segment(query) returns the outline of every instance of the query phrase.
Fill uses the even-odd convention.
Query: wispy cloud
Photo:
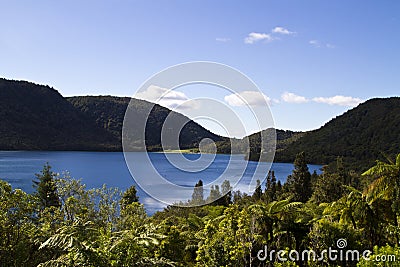
[[[217,37],[216,40],[218,42],[229,42],[231,39],[230,38],[222,37]]]
[[[263,33],[252,32],[248,34],[248,35],[244,40],[245,43],[248,44],[253,44],[253,43],[261,41],[270,42],[274,40],[274,37],[269,34]]]
[[[282,101],[288,103],[306,103],[311,101],[313,102],[334,105],[353,107],[363,102],[363,100],[362,99],[349,96],[338,95],[330,97],[315,97],[311,99],[305,98],[307,97],[297,95],[293,93],[288,92],[284,92],[281,96]]]
[[[279,27],[275,27],[272,31],[274,33],[286,35],[292,35],[296,33],[288,30],[288,29],[281,27],[277,26]]]
[[[140,92],[135,95],[135,98],[142,99],[151,102],[156,103],[162,106],[172,109],[176,108],[181,110],[186,109],[191,107],[189,106],[195,107],[192,105],[188,105],[189,98],[182,92],[174,90],[169,90],[166,88],[154,85],[150,85],[145,91]]]
[[[229,105],[234,106],[248,106],[246,105],[255,106],[264,106],[271,103],[271,99],[263,93],[255,91],[243,91],[243,92],[232,94],[224,97],[224,99]]]
[[[328,43],[322,43],[321,41],[317,40],[311,40],[310,39],[309,44],[312,46],[316,48],[319,48],[323,47],[331,49],[335,48],[336,46],[332,44]]]
[[[308,99],[303,96],[300,96],[293,93],[287,92],[286,92],[282,94],[281,97],[284,102],[291,103],[305,103],[309,101]]]
[[[321,46],[320,43],[320,41],[316,40],[310,40],[309,43],[311,45],[318,48]]]
[[[323,103],[331,105],[336,105],[353,107],[356,106],[362,102],[363,102],[363,100],[359,98],[356,98],[349,96],[335,95],[337,96],[329,97],[316,97],[312,99],[315,102],[319,103]]]

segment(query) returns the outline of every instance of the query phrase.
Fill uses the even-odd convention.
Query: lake
[[[122,152],[103,152],[49,151],[0,151],[0,179],[7,181],[15,188],[19,188],[29,193],[33,192],[32,181],[35,177],[35,173],[39,173],[47,161],[54,172],[61,173],[68,171],[72,177],[82,180],[88,188],[97,188],[105,184],[110,187],[117,187],[121,190],[125,190],[132,185],[137,185],[127,166]],[[240,180],[233,190],[246,191],[246,186],[252,178],[258,163],[245,161],[243,155],[213,155],[212,162],[205,168],[200,171],[183,171],[170,162],[170,160],[190,166],[190,164],[201,164],[204,159],[198,154],[184,154],[184,158],[189,160],[187,164],[180,154],[175,154],[132,152],[133,160],[138,162],[133,168],[146,174],[148,166],[139,162],[145,154],[150,160],[154,167],[161,175],[166,180],[182,186],[192,186],[201,178],[205,184],[211,182],[224,172],[230,162],[235,166],[245,165],[245,170],[240,176]],[[145,205],[146,211],[150,214],[162,209],[166,204],[156,200],[145,193],[141,188],[137,186],[138,194],[141,203]],[[293,164],[287,163],[273,163],[271,169],[275,171],[275,175],[278,180],[285,183],[287,176],[293,171]],[[184,201],[191,197],[190,193],[177,195],[172,192],[164,192],[173,195],[175,201]],[[310,172],[316,171],[321,174],[320,165],[309,165]],[[265,178],[266,172],[261,178]]]

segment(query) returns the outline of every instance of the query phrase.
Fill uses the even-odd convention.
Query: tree
[[[266,184],[264,193],[264,197],[267,203],[277,200],[277,183],[274,171],[270,171],[268,174],[266,181]]]
[[[122,197],[120,201],[121,209],[124,209],[126,206],[135,202],[139,202],[139,198],[137,195],[137,191],[135,186],[133,185],[132,185],[124,192]]]
[[[207,203],[209,203],[213,205],[219,205],[220,203],[216,201],[219,200],[221,198],[221,194],[218,185],[212,185],[210,189],[210,193],[208,198],[207,199]]]
[[[257,180],[256,183],[256,188],[252,196],[255,200],[260,200],[262,196],[262,193],[261,184],[260,180]]]
[[[47,207],[60,207],[60,202],[55,181],[57,175],[51,171],[51,167],[47,162],[40,174],[35,174],[38,180],[33,182],[41,205],[43,209]]]
[[[110,266],[101,250],[101,243],[98,241],[101,234],[92,221],[83,222],[79,219],[74,221],[72,225],[66,225],[59,228],[57,232],[40,245],[39,249],[48,249],[59,252],[57,257],[39,265],[39,267],[46,266]]]
[[[203,181],[201,180],[199,180],[195,185],[193,192],[192,197],[191,203],[195,205],[199,205],[204,204],[204,196]]]
[[[0,180],[0,266],[36,266],[41,260],[47,256],[37,252],[37,246],[34,239],[39,239],[38,233],[36,230],[35,217],[35,200],[33,196],[26,193],[19,189],[13,190],[11,186],[7,182]]]
[[[310,198],[312,194],[311,177],[306,161],[304,152],[300,152],[302,153],[297,154],[296,158],[294,162],[294,170],[292,174],[288,176],[286,185],[289,195],[293,196],[293,201],[306,202]]]
[[[378,177],[375,181],[371,183],[366,192],[368,198],[373,200],[380,198],[387,200],[391,202],[391,208],[393,213],[394,225],[397,229],[400,226],[397,218],[400,214],[400,154],[398,154],[395,162],[389,159],[389,163],[378,161],[375,166],[371,168],[362,174],[364,176],[368,175],[369,176]],[[398,244],[400,239],[397,233],[395,234]]]
[[[338,220],[341,225],[348,225],[357,230],[362,230],[365,236],[365,240],[368,240],[370,248],[377,244],[380,238],[379,231],[380,233],[382,227],[379,227],[379,216],[374,206],[374,199],[370,199],[362,192],[350,186],[345,186],[349,193],[338,200],[327,205],[323,213],[328,217]]]
[[[392,208],[396,215],[399,215],[400,203],[400,154],[398,154],[395,162],[389,160],[389,163],[377,161],[376,165],[371,168],[362,174],[363,176],[367,175],[377,177],[377,179],[371,184],[367,190],[369,197],[375,198],[381,195],[393,201]]]
[[[96,219],[95,204],[93,198],[93,190],[86,190],[86,185],[82,183],[82,181],[71,178],[67,172],[64,176],[56,180],[56,183],[61,202],[61,210],[63,214],[65,221],[72,222],[79,218],[88,221],[93,221]]]
[[[318,204],[323,203],[329,203],[337,200],[342,197],[345,191],[343,185],[342,181],[339,175],[337,174],[324,173],[323,175],[319,175],[314,185],[314,191],[312,197],[312,201]]]
[[[224,180],[224,181],[221,186],[221,192],[223,196],[220,201],[223,206],[230,206],[228,205],[232,204],[232,188],[230,184],[229,180]]]

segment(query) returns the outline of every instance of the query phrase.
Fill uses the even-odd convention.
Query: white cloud
[[[229,38],[221,37],[217,37],[216,40],[218,42],[228,42],[232,39]]]
[[[243,41],[247,44],[253,44],[259,41],[270,42],[281,39],[280,38],[275,36],[280,35],[293,35],[297,33],[295,32],[289,31],[289,30],[283,27],[277,27],[273,28],[269,34],[265,33],[252,32],[248,34],[248,36]]]
[[[248,35],[244,40],[245,43],[248,44],[252,44],[256,42],[264,40],[264,41],[269,42],[273,41],[275,38],[270,35],[271,34],[261,33],[252,32],[248,34]]]
[[[327,47],[325,48],[332,49],[336,47],[336,46],[332,44],[328,43],[324,43],[318,40],[311,40],[310,39],[309,44],[312,46],[316,48]]]
[[[248,106],[246,105],[255,106],[264,106],[271,103],[271,99],[267,96],[260,92],[254,91],[243,91],[243,92],[232,94],[224,97],[224,99],[229,105],[234,106]]]
[[[320,47],[321,46],[319,41],[317,40],[311,40],[310,39],[309,44],[315,47]]]
[[[169,91],[168,89],[164,88],[154,85],[150,85],[146,90],[138,93],[134,96],[136,98],[146,100],[172,109],[182,104],[181,108],[185,107],[184,103],[190,99],[182,92],[177,91],[173,90]]]
[[[276,27],[271,31],[274,33],[286,35],[292,35],[296,33],[294,32],[292,32],[285,28],[281,27]]]
[[[321,103],[325,103],[331,105],[336,105],[353,107],[356,106],[362,102],[364,101],[360,99],[348,96],[336,95],[337,96],[329,97],[316,97],[312,99],[314,102]]]
[[[305,103],[309,101],[309,100],[302,96],[297,95],[293,93],[288,92],[284,92],[281,97],[284,102],[291,103]]]

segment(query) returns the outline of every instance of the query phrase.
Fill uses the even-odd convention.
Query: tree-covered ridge
[[[77,108],[95,121],[97,125],[105,129],[113,134],[120,144],[121,140],[124,117],[128,106],[132,107],[133,117],[137,119],[141,118],[145,119],[149,110],[152,110],[148,115],[146,127],[146,145],[149,150],[161,151],[161,134],[163,125],[168,115],[171,122],[177,125],[185,125],[181,131],[179,141],[181,149],[194,148],[198,147],[199,142],[204,138],[209,138],[215,141],[219,141],[227,139],[212,133],[197,123],[192,121],[183,115],[156,104],[142,100],[125,97],[101,96],[82,96],[78,97],[66,98],[70,102]],[[139,126],[136,133],[136,129],[132,129],[133,135],[133,142],[138,141],[141,135],[141,130]]]
[[[55,89],[45,86],[23,81],[15,81],[0,79],[0,150],[111,150],[116,149],[114,138],[110,133],[99,127],[87,116],[78,110],[61,96]]]
[[[130,98],[106,96],[73,97],[65,99],[53,88],[28,82],[0,79],[0,150],[81,150],[104,151],[121,151],[121,135],[123,120]],[[382,99],[371,99],[335,118],[317,130],[306,132],[299,132],[276,130],[276,145],[275,162],[293,162],[297,152],[306,151],[308,163],[323,164],[333,164],[338,156],[343,157],[343,163],[356,170],[365,170],[377,159],[383,160],[387,157],[392,157],[400,148],[400,98],[393,97]],[[250,160],[259,160],[261,152],[269,149],[270,145],[267,141],[266,147],[261,148],[260,133],[249,135],[250,151],[242,139],[231,139],[216,135],[191,120],[181,131],[179,143],[182,149],[196,148],[202,138],[209,138],[215,141],[219,153],[245,153]],[[146,143],[148,151],[161,151],[161,129],[166,117],[171,114],[177,123],[189,120],[185,116],[155,104],[146,127]],[[132,104],[136,117],[145,116],[144,111],[152,104],[146,101],[133,99]],[[133,135],[133,141],[140,142],[140,131]],[[267,133],[272,129],[266,129],[262,132]]]
[[[221,141],[216,142],[217,152],[222,153],[245,154],[247,159],[259,161],[260,157],[261,151],[268,151],[275,148],[277,152],[283,150],[288,146],[290,146],[293,142],[302,137],[306,133],[302,132],[296,132],[288,130],[281,130],[272,128],[268,128],[260,132],[258,132],[242,138],[243,139],[231,138],[229,139],[227,138]],[[213,146],[210,147],[206,146],[204,149],[205,152],[212,151]]]
[[[314,131],[308,132],[303,136],[281,151],[277,151],[275,158],[277,162],[293,162],[296,154],[302,151],[306,152],[309,162],[320,164],[328,164],[335,161],[336,157],[343,157],[344,164],[349,164],[353,169],[364,170],[373,164],[376,159],[383,159],[386,157],[393,157],[400,149],[400,97],[391,97],[389,98],[379,98],[369,100],[333,119],[320,128]]]
[[[28,82],[0,79],[0,150],[80,150],[103,151],[122,151],[121,134],[123,121],[126,109],[131,99],[126,97],[113,97],[109,96],[65,98],[54,89],[49,87]],[[146,128],[146,143],[148,150],[161,150],[161,129],[166,117],[171,114],[172,120],[179,124],[181,122],[187,122],[180,135],[180,144],[182,149],[197,147],[201,139],[209,138],[218,142],[225,139],[207,130],[203,127],[180,114],[155,104],[150,114]],[[153,104],[142,100],[132,99],[131,106],[136,116],[145,116],[144,110]],[[140,132],[133,139],[140,139]]]
[[[85,189],[85,185],[65,174],[61,176],[52,172],[48,164],[35,179],[36,193],[30,195],[0,180],[0,266],[213,266],[400,266],[400,228],[398,220],[400,216],[399,193],[400,153],[395,160],[380,162],[361,175],[344,167],[338,157],[335,171],[326,170],[320,175],[309,173],[303,152],[296,156],[294,171],[285,184],[278,183],[273,171],[267,174],[265,184],[259,186],[251,196],[238,191],[233,192],[228,180],[220,186],[213,187],[209,196],[204,196],[202,180],[196,184],[192,197],[186,204],[201,204],[207,202],[207,198],[218,199],[211,204],[194,207],[170,206],[152,216],[147,215],[137,196],[135,186],[123,192],[112,188]],[[373,253],[369,261],[360,256],[356,258],[332,259],[322,252],[329,247],[338,251],[337,239],[346,239],[346,249],[362,251],[369,250]],[[311,254],[302,260],[300,255],[297,260],[283,260],[291,250],[315,252],[318,257]],[[381,258],[390,256],[391,261],[373,261]],[[264,255],[266,249],[275,253]],[[283,250],[286,254],[277,255],[279,250]]]

